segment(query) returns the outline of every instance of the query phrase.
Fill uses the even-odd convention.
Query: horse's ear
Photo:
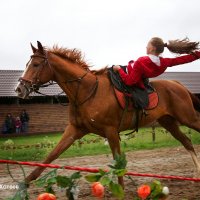
[[[37,41],[38,49],[41,53],[44,53],[44,49],[42,45],[39,41]]]
[[[33,52],[34,54],[37,50],[32,44],[31,42],[30,44]]]

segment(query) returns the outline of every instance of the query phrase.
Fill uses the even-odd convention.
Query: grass
[[[167,147],[171,147],[180,146],[181,144],[176,140],[168,133],[165,132],[163,128],[158,127],[155,131],[156,131],[156,141],[152,142],[152,128],[141,128],[138,133],[136,133],[134,138],[128,139],[125,135],[128,131],[121,133],[121,147],[123,152],[145,149],[151,149]],[[111,153],[109,146],[104,144],[105,141],[100,137],[93,134],[88,134],[88,135],[79,141],[78,141],[60,156],[61,158],[81,156],[90,155],[107,154]],[[6,159],[21,160],[25,161],[27,160],[31,161],[38,160],[43,160],[53,148],[38,148],[33,147],[29,148],[23,149],[18,149],[0,150],[0,159]],[[57,143],[61,139],[61,134],[60,133],[56,134],[48,134],[45,136],[43,135],[25,136],[9,138],[13,141],[15,145],[24,145],[24,144],[28,145],[35,144],[48,141]],[[187,134],[190,139],[192,140],[193,144],[200,144],[200,135],[195,131],[189,129],[185,127],[181,127],[182,131]],[[8,138],[0,138],[0,145],[1,147]],[[94,143],[94,140],[98,140],[98,142]],[[84,143],[82,145],[79,143]]]
[[[48,138],[52,141],[56,142],[56,143],[60,140],[61,134],[62,133],[57,133],[53,134],[39,135],[22,136],[18,137],[12,137],[12,135],[10,135],[9,139],[11,139],[13,140],[16,145],[31,144],[29,145],[34,144],[35,144],[40,142],[45,138],[43,137],[48,136]],[[8,141],[8,138],[4,138],[0,138],[0,145],[2,145],[7,139]]]

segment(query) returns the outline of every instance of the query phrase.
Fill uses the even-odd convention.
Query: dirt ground
[[[129,172],[148,173],[162,175],[168,175],[190,177],[194,177],[193,163],[190,156],[183,147],[178,148],[165,148],[153,150],[146,150],[131,152],[126,153],[128,164],[127,168]],[[169,187],[170,193],[168,200],[200,200],[200,182],[182,181],[176,180],[172,180],[160,179],[162,184]],[[99,156],[90,156],[80,157],[65,159],[57,159],[53,164],[58,164],[62,166],[66,165],[86,167],[99,168],[104,168],[111,163],[112,159],[112,155],[101,155]],[[134,198],[136,193],[136,189],[140,184],[152,181],[155,178],[137,177],[132,177],[133,181],[125,178],[125,194],[126,192],[125,200],[130,200]],[[91,196],[90,185],[83,177],[79,184],[80,193],[78,199],[83,200],[93,200],[97,199]],[[0,166],[0,185],[15,185],[12,179],[8,173],[6,165],[2,164]],[[30,196],[30,200],[36,200],[37,195],[43,191],[32,185],[28,189]],[[11,189],[4,189],[0,188],[0,199],[5,200],[7,196],[12,196],[17,190]],[[19,181],[23,179],[22,173],[19,173],[20,169],[18,166],[11,166],[11,171],[15,179]],[[57,196],[59,200],[66,199],[63,191],[57,191]],[[108,191],[107,191],[104,199],[115,200]],[[23,166],[27,175],[30,171],[34,168],[32,167]],[[69,174],[73,171],[61,170],[60,174]],[[199,146],[195,146],[195,150],[200,153],[200,144]],[[89,173],[83,173],[84,175]],[[45,171],[46,173],[49,169]]]

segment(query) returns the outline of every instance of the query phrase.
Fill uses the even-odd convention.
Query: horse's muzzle
[[[15,89],[15,93],[16,92],[18,97],[24,99],[28,99],[29,97],[29,95],[32,91],[31,86],[28,84],[20,81]]]

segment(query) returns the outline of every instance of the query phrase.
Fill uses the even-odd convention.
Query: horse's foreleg
[[[160,124],[162,126],[172,134],[174,138],[180,141],[185,148],[191,155],[193,161],[197,171],[197,174],[199,177],[200,173],[200,164],[197,158],[197,156],[191,141],[185,134],[181,132],[178,125],[176,120],[173,118],[169,116],[165,116],[158,120],[158,121]]]
[[[61,139],[54,149],[51,152],[48,156],[43,163],[45,164],[49,164],[50,163],[54,160],[58,158],[61,154],[73,144],[75,140],[80,138],[84,136],[83,135],[82,131],[81,131],[75,127],[71,125],[68,125]],[[45,167],[38,167],[27,177],[26,178],[26,183],[28,183],[33,180],[37,179],[43,171],[44,171]]]
[[[116,154],[121,154],[121,152],[119,140],[120,139],[119,136],[118,131],[117,133],[116,129],[110,128],[110,129],[106,131],[106,136],[108,140],[113,156],[113,158],[114,158]],[[118,182],[124,189],[124,184],[123,177],[118,177]]]

